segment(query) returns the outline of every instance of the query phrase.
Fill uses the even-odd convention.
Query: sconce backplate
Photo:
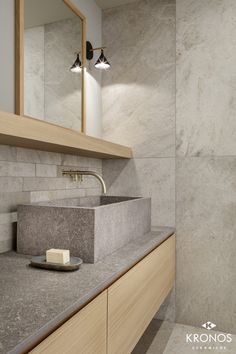
[[[93,59],[93,54],[94,56],[92,49],[93,49],[92,44],[88,41],[86,41],[86,56],[87,60],[89,60]]]

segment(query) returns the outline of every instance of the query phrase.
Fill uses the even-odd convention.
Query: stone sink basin
[[[93,263],[118,249],[134,239],[142,236],[149,232],[151,228],[151,198],[133,197],[97,196],[94,197],[85,197],[70,199],[66,199],[34,204],[24,205],[19,205],[18,210],[17,243],[17,252],[29,255],[41,255],[45,254],[46,250],[51,248],[70,249],[71,255],[81,257],[85,263]]]

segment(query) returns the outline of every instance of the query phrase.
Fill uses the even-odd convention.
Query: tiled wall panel
[[[71,155],[66,155],[48,152],[26,149],[0,145],[0,253],[5,252],[14,248],[16,235],[17,205],[24,203],[47,201],[55,199],[59,199],[92,195],[98,195],[102,192],[98,181],[91,177],[85,177],[82,183],[78,182],[74,182],[68,177],[62,177],[62,169],[82,168],[86,170],[91,169],[101,174],[102,172],[102,165],[101,160],[87,158]]]

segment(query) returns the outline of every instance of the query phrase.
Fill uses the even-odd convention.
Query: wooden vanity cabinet
[[[173,235],[153,251],[111,286],[108,289],[108,354],[130,353],[133,349],[170,291],[174,283],[175,271],[175,239]]]
[[[175,275],[175,236],[173,235],[145,257],[110,286],[109,288],[99,295],[35,348],[29,353],[36,354],[126,354],[130,354],[173,286]]]
[[[86,306],[49,336],[29,353],[36,354],[106,354],[107,330],[107,289]]]

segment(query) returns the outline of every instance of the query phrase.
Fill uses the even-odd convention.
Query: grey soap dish
[[[32,258],[30,262],[30,265],[34,267],[41,268],[49,270],[64,271],[73,271],[79,269],[82,263],[83,263],[82,259],[81,259],[77,257],[71,257],[69,262],[65,264],[60,264],[48,262],[46,262],[46,256],[36,256]]]

